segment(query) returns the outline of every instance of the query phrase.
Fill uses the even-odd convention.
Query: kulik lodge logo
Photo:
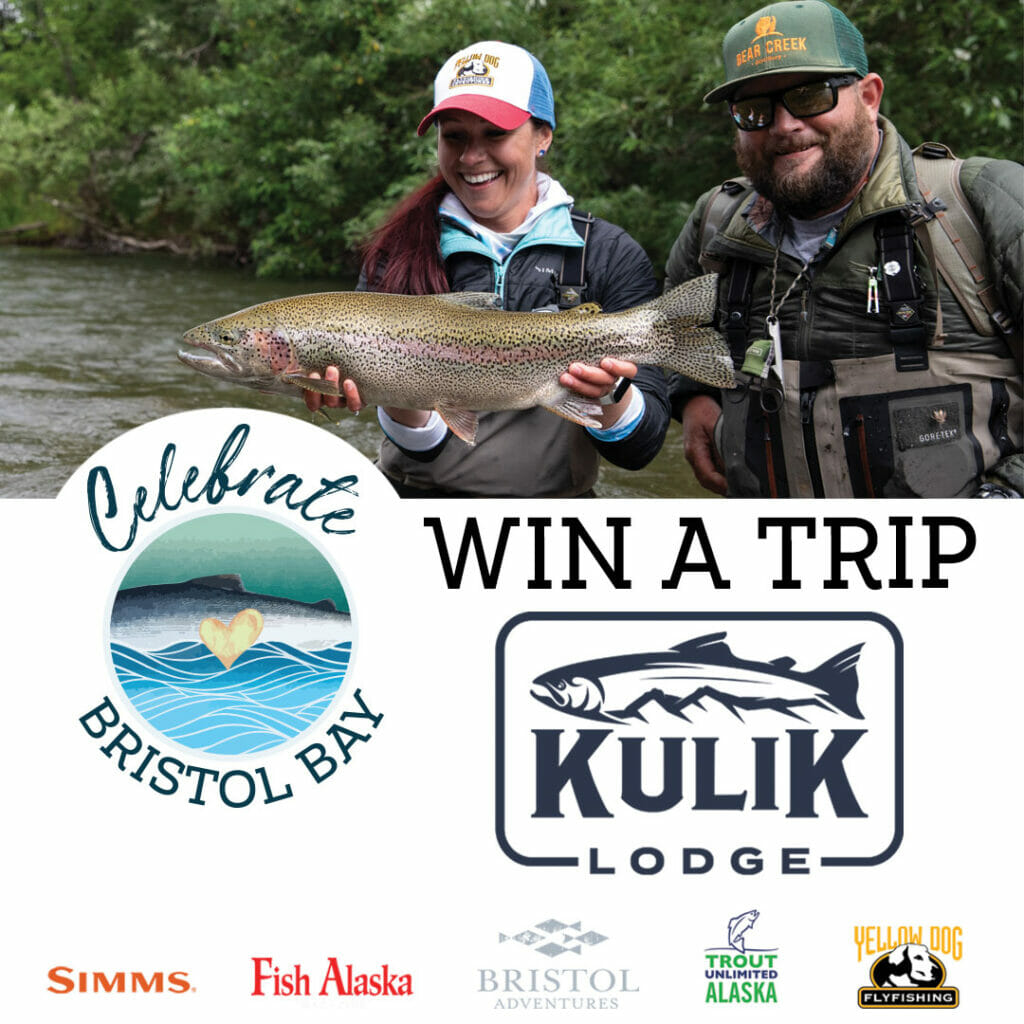
[[[902,839],[902,641],[892,622],[872,613],[578,613],[525,613],[507,623],[497,643],[497,760],[496,835],[505,854],[522,865],[582,867],[593,875],[614,873],[700,875],[712,872],[806,874],[823,867],[877,865],[892,856]]]

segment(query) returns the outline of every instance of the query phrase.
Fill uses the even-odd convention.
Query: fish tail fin
[[[828,694],[828,699],[836,708],[852,717],[860,719],[864,717],[859,708],[856,700],[859,684],[857,669],[863,642],[850,647],[828,659],[807,675],[814,683]]]
[[[734,365],[725,340],[712,325],[718,299],[718,275],[710,274],[693,279],[669,290],[648,305],[664,317],[670,338],[665,366],[690,378],[719,388],[731,388],[735,386]]]

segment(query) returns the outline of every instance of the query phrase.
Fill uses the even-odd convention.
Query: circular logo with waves
[[[300,534],[274,521],[242,513],[198,517],[164,532],[136,557],[115,595],[110,620],[110,648],[115,671],[123,691],[139,715],[163,735],[181,746],[210,754],[232,756],[263,753],[285,744],[312,727],[327,711],[344,680],[352,652],[353,630],[347,596],[337,575],[322,554]]]

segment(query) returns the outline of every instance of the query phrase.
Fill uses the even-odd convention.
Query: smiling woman
[[[658,289],[649,260],[636,242],[617,226],[575,211],[572,198],[559,182],[540,170],[537,162],[551,147],[556,125],[552,87],[542,64],[524,49],[499,41],[481,41],[454,53],[434,78],[434,105],[417,127],[420,136],[436,125],[438,174],[400,204],[365,247],[361,289],[396,293],[485,292],[494,294],[503,310],[559,313],[584,302],[598,303],[606,313],[622,311],[657,296]],[[445,417],[443,394],[434,409],[380,408],[377,416],[384,433],[378,464],[404,497],[488,496],[569,497],[591,495],[602,457],[627,470],[645,467],[660,449],[669,423],[666,384],[660,369],[606,357],[597,364],[571,362],[557,379],[564,392],[588,400],[598,426],[584,426],[534,408],[481,414],[473,447],[454,436]],[[346,406],[355,413],[365,404],[354,380],[341,380],[337,367],[330,366],[323,376],[340,388],[338,397],[307,393],[309,408]]]

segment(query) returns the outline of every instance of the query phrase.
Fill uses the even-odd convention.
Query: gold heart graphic
[[[203,620],[199,627],[199,636],[202,641],[227,669],[247,650],[255,643],[264,626],[263,616],[258,610],[250,608],[243,610],[236,614],[229,625],[225,626],[219,619],[211,617]]]

